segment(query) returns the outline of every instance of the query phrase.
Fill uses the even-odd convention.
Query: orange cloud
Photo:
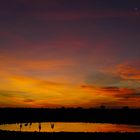
[[[138,69],[129,65],[125,64],[121,64],[123,65],[119,65],[117,71],[118,69],[118,73],[123,79],[128,80],[133,80],[140,81],[140,69]]]
[[[104,105],[108,107],[120,107],[124,106],[135,107],[139,107],[140,105],[140,92],[139,88],[135,89],[128,88],[112,87],[102,87],[98,88],[93,86],[83,85],[80,87],[88,93],[92,94],[93,96],[93,97],[95,96],[99,98],[91,98],[91,100],[87,100],[89,101],[85,104],[83,104],[81,105],[87,107],[92,106],[99,106],[103,104]]]
[[[100,96],[99,95],[105,96],[110,98],[111,97],[115,98],[113,99],[118,98],[133,98],[138,97],[139,99],[140,95],[140,91],[139,88],[131,89],[133,88],[129,88],[113,87],[97,87],[85,85],[82,85],[81,88],[93,94],[94,95]]]

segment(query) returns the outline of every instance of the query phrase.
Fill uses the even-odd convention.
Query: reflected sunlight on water
[[[57,122],[53,123],[49,122],[46,122],[42,123],[30,123],[14,124],[10,124],[0,125],[0,129],[2,130],[19,131],[33,132],[37,131],[46,132],[140,132],[140,126],[132,125],[121,125],[117,124],[99,123],[82,123],[76,122],[72,123],[66,122]]]

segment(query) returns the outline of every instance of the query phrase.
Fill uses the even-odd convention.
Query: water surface
[[[85,123],[73,122],[75,123],[67,122],[54,122],[56,123],[48,122],[45,122],[41,123],[28,123],[14,124],[10,124],[0,125],[0,129],[3,130],[17,131],[36,132],[34,131],[41,132],[140,132],[140,126],[132,125],[121,125],[117,124],[101,123]]]

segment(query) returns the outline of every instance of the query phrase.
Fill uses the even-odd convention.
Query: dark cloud
[[[140,99],[140,93],[135,92],[137,93],[132,93],[120,95],[116,95],[116,97],[119,97],[127,99],[138,98]]]
[[[106,91],[109,93],[109,92],[113,92],[116,93],[112,96],[119,98],[126,99],[136,98],[140,98],[140,94],[139,89],[135,88],[137,89],[126,88],[112,87],[103,87],[105,88],[101,88],[101,90]]]
[[[81,85],[81,88],[85,89],[89,89],[87,88],[93,89],[95,87],[91,85]]]
[[[100,89],[106,91],[111,92],[119,92],[120,90],[120,88],[116,87],[104,87]]]
[[[140,94],[139,89],[135,88],[137,89],[126,88],[114,87],[105,87],[103,88],[99,89],[101,90],[109,92],[108,93],[112,92],[110,93],[116,93],[112,96],[119,98],[117,97],[122,98],[139,98],[140,96]]]
[[[25,99],[24,102],[29,103],[35,102],[35,100],[31,99]]]
[[[111,96],[120,100],[133,99],[137,98],[137,99],[139,98],[140,100],[140,89],[138,88],[133,89],[135,88],[128,88],[114,87],[116,86],[112,87],[108,86],[110,87],[99,87],[97,88],[91,85],[82,85],[81,88],[86,89],[94,90],[96,89],[97,91],[101,91],[101,94],[108,96]],[[109,104],[111,105],[112,103],[109,102],[108,104]]]

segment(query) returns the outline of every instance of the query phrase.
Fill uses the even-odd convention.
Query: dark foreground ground
[[[8,139],[13,140],[17,139],[18,140],[70,140],[82,140],[80,139],[89,140],[140,140],[140,133],[63,133],[65,132],[54,133],[32,132],[14,132],[4,131],[0,131],[0,140],[6,140]]]

